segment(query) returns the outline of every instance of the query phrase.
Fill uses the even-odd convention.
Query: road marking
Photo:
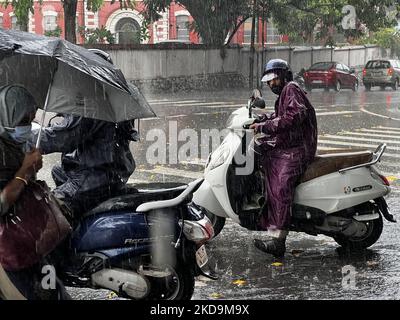
[[[360,113],[360,111],[335,111],[333,112],[322,112],[318,113],[317,111],[316,115],[319,116],[336,115],[344,115],[349,114]]]
[[[147,169],[143,169],[139,171],[141,172],[145,172],[153,174],[158,174],[168,176],[178,176],[186,178],[190,178],[197,179],[203,177],[203,172],[198,172],[185,170],[175,169],[170,168],[162,166],[158,166],[153,169],[149,170]]]
[[[173,105],[178,104],[185,104],[196,103],[200,101],[198,100],[181,100],[177,101],[165,100],[153,100],[155,101],[148,102],[152,105],[156,105],[169,104]],[[201,100],[201,102],[204,102],[204,100]]]
[[[380,129],[385,129],[399,131],[399,135],[400,133],[400,128],[387,127],[381,126],[376,127]]]
[[[383,115],[371,112],[367,110],[363,107],[360,108],[361,111],[370,115],[371,115],[382,118],[398,121],[400,121],[400,118],[396,118]]]
[[[339,135],[341,134],[345,135],[358,136],[376,137],[389,138],[399,138],[400,140],[400,135],[391,135],[377,134],[367,133],[351,132],[347,131],[343,131],[338,133]]]
[[[346,142],[342,142],[326,140],[322,139],[321,141],[319,138],[318,142],[321,143],[331,145],[354,146],[352,147],[363,147],[374,148],[374,151],[377,147],[377,145],[368,144],[354,143]],[[391,150],[400,151],[400,148],[388,146],[387,149]]]
[[[383,134],[389,133],[398,134],[398,132],[397,131],[381,130],[371,129],[367,129],[361,128],[363,129],[359,129],[356,131],[363,132],[380,133],[385,133]]]
[[[397,140],[390,140],[372,139],[368,138],[352,137],[343,136],[339,135],[334,135],[326,134],[321,137],[323,138],[328,138],[344,140],[357,141],[376,142],[379,144],[380,143],[395,144],[399,144],[400,146],[400,139],[396,141]]]

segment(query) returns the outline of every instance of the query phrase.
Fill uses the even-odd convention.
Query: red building
[[[91,12],[86,9],[86,1],[78,1],[78,7],[76,17],[78,32],[78,27],[85,27],[88,29],[94,29],[104,27],[114,35],[117,44],[123,44],[133,43],[134,39],[133,35],[139,30],[143,20],[141,13],[143,9],[142,1],[137,1],[136,8],[133,10],[120,9],[119,0],[113,4],[109,1],[105,0],[102,8],[96,13]],[[150,38],[143,43],[156,43],[171,40],[177,40],[190,43],[200,43],[201,41],[196,33],[190,31],[188,25],[193,19],[185,8],[174,2],[166,13],[160,13],[163,17],[158,21],[149,27],[149,32]],[[34,14],[30,16],[29,31],[39,34],[45,34],[51,32],[57,31],[61,32],[61,37],[64,37],[64,14],[61,1],[43,0],[41,5],[37,0],[34,6]],[[0,27],[7,29],[18,29],[12,6],[6,8],[0,6]],[[251,27],[251,18],[242,25],[232,40],[232,43],[243,44],[250,43]],[[265,28],[265,39],[266,43],[272,43],[285,42],[285,39],[276,33],[276,29],[272,25],[268,24]],[[77,33],[77,43],[84,43],[84,38]],[[259,42],[262,38],[262,28],[259,28],[258,32]]]

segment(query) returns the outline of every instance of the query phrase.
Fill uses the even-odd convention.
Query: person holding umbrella
[[[16,85],[9,85],[0,88],[0,151],[2,155],[2,161],[0,161],[0,219],[3,224],[8,218],[8,216],[18,202],[22,193],[30,181],[35,179],[35,175],[42,167],[42,156],[38,149],[29,147],[29,141],[31,134],[31,123],[34,118],[38,107],[34,98],[24,87]],[[30,267],[15,271],[4,270],[0,263],[0,300],[5,298],[7,295],[13,299],[24,299],[24,298],[36,300],[49,299],[55,299],[59,298],[57,290],[50,290],[44,289],[41,285],[41,280],[43,276],[40,271],[45,261],[36,264]],[[63,293],[64,297],[68,297],[62,284],[58,282],[58,287]]]
[[[62,120],[49,126],[43,130],[40,149],[44,154],[62,152],[61,161],[61,166],[57,165],[52,168],[52,176],[56,186],[53,192],[57,198],[65,202],[77,218],[101,202],[119,193],[123,188],[135,169],[135,162],[129,148],[130,141],[138,141],[138,133],[134,127],[134,120],[125,121],[117,124],[111,122],[70,115],[62,114]],[[111,58],[106,52],[96,49],[94,53],[111,63]]]

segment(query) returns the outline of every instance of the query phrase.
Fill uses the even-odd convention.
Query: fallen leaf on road
[[[215,299],[219,299],[225,297],[221,294],[217,293],[212,293],[210,296],[210,297]]]
[[[275,262],[271,264],[271,266],[278,267],[284,266],[283,265],[283,263],[279,262]]]
[[[394,182],[398,180],[400,180],[398,177],[394,176],[390,176],[386,177],[389,182]]]
[[[112,292],[108,294],[107,299],[113,299],[118,297],[118,295],[114,292]]]
[[[239,279],[240,280],[236,280],[232,282],[234,284],[240,286],[245,285],[247,282],[245,280]]]

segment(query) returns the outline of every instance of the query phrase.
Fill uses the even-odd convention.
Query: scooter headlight
[[[227,145],[223,144],[215,151],[211,154],[207,165],[206,166],[206,170],[210,171],[220,166],[225,163],[229,156],[229,149]]]

